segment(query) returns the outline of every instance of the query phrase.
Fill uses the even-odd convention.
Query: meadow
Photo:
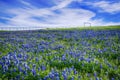
[[[52,29],[24,31],[0,31],[0,80],[120,80],[120,26],[114,27],[116,26],[112,26],[110,27],[83,28],[57,29]]]

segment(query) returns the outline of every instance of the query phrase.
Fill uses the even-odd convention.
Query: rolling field
[[[82,28],[77,28],[63,29],[65,28],[57,29],[48,29],[44,30],[28,31],[0,31],[0,80],[120,80],[120,26],[111,26],[113,27]]]

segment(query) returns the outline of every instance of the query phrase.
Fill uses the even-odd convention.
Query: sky
[[[0,27],[6,27],[11,26],[18,27],[22,26],[29,27],[35,26],[54,27],[58,27],[65,26],[72,27],[81,26],[81,28],[84,24],[84,22],[88,22],[91,23],[92,26],[116,25],[120,25],[120,0],[0,0]]]

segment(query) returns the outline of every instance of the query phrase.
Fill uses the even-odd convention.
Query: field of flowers
[[[120,80],[120,29],[106,30],[86,30],[88,29],[82,30],[73,29],[69,30],[46,30],[26,31],[1,31],[0,34],[0,80]]]

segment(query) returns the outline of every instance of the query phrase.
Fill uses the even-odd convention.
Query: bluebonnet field
[[[26,31],[1,31],[0,34],[0,80],[52,80],[120,80],[120,29],[113,29],[97,30],[85,29],[81,30],[77,29],[72,29],[68,30],[67,29],[63,30],[46,30]]]

